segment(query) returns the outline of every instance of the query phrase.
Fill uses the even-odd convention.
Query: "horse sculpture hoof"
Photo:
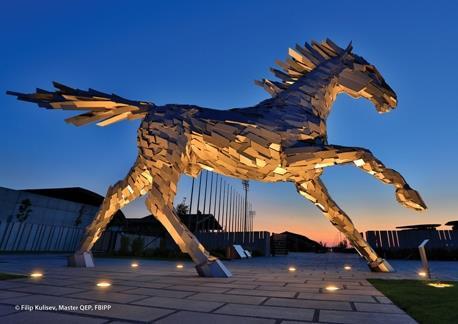
[[[195,266],[198,273],[200,277],[211,277],[228,278],[232,276],[231,272],[229,271],[219,259],[215,258],[214,259],[210,259],[206,262],[203,264]]]
[[[91,252],[86,252],[82,253],[76,253],[68,257],[68,266],[71,267],[93,267],[95,266]]]
[[[396,197],[398,201],[399,202],[405,206],[405,207],[414,209],[419,211],[426,210],[427,208],[419,193],[415,190],[407,186],[407,187],[402,188],[398,188],[396,191]]]
[[[395,272],[391,265],[384,259],[383,259],[380,258],[375,261],[371,262],[368,264],[371,271],[374,272]]]

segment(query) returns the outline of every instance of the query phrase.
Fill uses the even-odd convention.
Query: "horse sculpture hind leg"
[[[318,177],[321,169],[328,166],[353,162],[358,167],[385,183],[393,185],[396,189],[396,199],[406,207],[418,210],[425,210],[426,206],[418,193],[409,186],[404,179],[397,171],[387,168],[378,160],[374,157],[370,151],[360,148],[356,148],[331,145],[326,146],[308,147],[301,150],[295,150],[293,154],[287,155],[288,169],[294,174],[299,176],[291,179],[295,181],[298,192],[311,201],[323,211],[327,218],[343,233],[356,249],[369,263],[370,268],[374,271],[392,271],[391,266],[384,260],[378,257],[377,255],[356,229],[350,219],[345,213],[332,199],[329,195],[324,185]],[[300,175],[300,170],[307,169],[316,169],[317,176],[310,179]]]
[[[149,161],[150,169],[153,179],[153,184],[150,191],[147,196],[146,205],[149,210],[161,223],[174,240],[182,252],[188,253],[196,265],[196,269],[199,275],[205,277],[231,277],[230,271],[216,258],[210,255],[188,228],[184,225],[176,214],[173,208],[173,202],[175,197],[177,184],[183,168],[179,164],[171,163],[162,163],[160,161]],[[165,161],[181,161],[184,159],[180,156],[180,150],[169,150],[171,156],[165,158]]]
[[[79,246],[74,255],[69,258],[69,266],[82,267],[93,267],[94,265],[91,253],[91,249],[95,243],[100,237],[108,224],[118,210],[145,193],[151,188],[152,178],[147,168],[144,160],[140,155],[124,180],[118,182],[113,186],[109,188],[105,198],[98,212],[92,222],[87,226],[85,234]]]

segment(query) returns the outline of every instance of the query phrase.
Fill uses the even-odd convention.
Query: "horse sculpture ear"
[[[350,42],[342,54],[342,59],[344,59],[348,57],[351,52],[353,48],[352,43],[352,41],[350,41]]]

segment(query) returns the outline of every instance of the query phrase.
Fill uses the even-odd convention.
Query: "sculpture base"
[[[380,258],[375,261],[368,264],[371,271],[374,272],[395,272],[394,268],[384,259],[383,259]]]
[[[67,262],[68,260],[68,266],[71,267],[95,267],[92,254],[91,252],[86,252],[82,253],[76,253],[68,257]]]
[[[196,266],[196,269],[200,277],[211,277],[228,278],[232,276],[231,272],[229,271],[219,259],[215,258],[216,259],[210,260],[202,265],[200,265]]]

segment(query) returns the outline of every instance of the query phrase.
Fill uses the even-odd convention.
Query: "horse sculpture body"
[[[318,207],[338,230],[342,232],[355,248],[367,261],[373,271],[393,271],[387,261],[379,257],[363,238],[344,211],[334,202],[320,178],[324,168],[334,165],[352,163],[383,182],[394,186],[397,200],[407,207],[422,211],[426,207],[418,193],[410,187],[398,172],[387,168],[366,149],[327,144],[326,121],[337,94],[344,92],[356,98],[364,97],[372,101],[379,112],[389,111],[397,105],[396,95],[373,65],[353,53],[351,45],[344,49],[327,40],[321,43],[314,42],[290,49],[287,61],[278,63],[284,71],[272,70],[283,82],[266,80],[258,81],[273,97],[254,106],[223,111],[187,105],[173,105],[158,106],[145,102],[132,101],[92,90],[82,91],[54,83],[58,91],[50,92],[38,89],[34,94],[10,93],[22,100],[35,102],[44,108],[82,110],[87,112],[66,120],[78,126],[97,121],[103,126],[125,119],[143,118],[138,134],[138,158],[125,179],[110,187],[102,205],[71,261],[75,266],[92,266],[91,249],[117,210],[142,195],[148,194],[146,204],[149,210],[165,226],[182,251],[191,255],[200,276],[231,276],[229,272],[219,260],[211,256],[179,219],[172,208],[179,178],[183,173],[196,177],[203,168],[231,177],[269,182],[287,181],[294,183],[299,193]]]

